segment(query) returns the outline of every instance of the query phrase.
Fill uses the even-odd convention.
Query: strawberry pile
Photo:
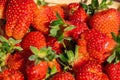
[[[120,22],[120,12],[116,9],[107,7],[112,4],[112,0],[108,1],[106,0],[102,0],[102,2],[98,2],[98,0],[91,0],[91,4],[85,4],[84,2],[76,3],[65,4],[61,5],[62,4],[53,5],[49,6],[49,3],[44,2],[44,0],[36,0],[36,2],[33,0],[0,0],[0,80],[120,80]]]

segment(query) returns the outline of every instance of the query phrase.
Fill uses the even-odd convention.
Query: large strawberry
[[[103,78],[103,74],[101,65],[95,61],[89,61],[87,62],[83,65],[83,66],[79,68],[77,73],[76,74],[76,80],[105,80],[101,78]]]
[[[46,41],[45,37],[41,32],[37,31],[32,31],[27,34],[26,35],[23,39],[21,43],[22,48],[28,50],[30,46],[34,46],[38,48],[38,49],[42,48],[46,46]]]
[[[115,48],[116,44],[116,42],[112,39],[107,36],[101,32],[97,30],[93,29],[91,30],[87,30],[89,31],[84,32],[82,36],[84,35],[85,40],[86,38],[87,44],[87,49],[89,53],[90,56],[94,59],[98,60],[100,62],[104,62],[105,61],[107,57],[111,55],[111,51]]]
[[[91,18],[89,23],[91,28],[93,28],[99,30],[104,33],[108,36],[112,38],[111,32],[114,32],[117,36],[119,29],[120,24],[120,20],[119,15],[120,17],[118,10],[111,8],[110,9],[104,10],[94,14]]]
[[[23,75],[20,71],[12,69],[6,69],[1,73],[0,74],[1,75],[0,78],[2,80],[24,80],[24,76]]]
[[[33,0],[10,0],[7,7],[6,16],[6,20],[7,20],[5,28],[6,33],[8,36],[12,36],[16,39],[20,39],[24,36],[27,31],[29,27],[31,22],[32,22],[33,18],[33,10],[36,5]]]
[[[56,74],[49,80],[75,80],[75,79],[71,73],[69,72],[60,72]]]

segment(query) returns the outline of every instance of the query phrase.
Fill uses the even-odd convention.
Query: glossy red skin
[[[88,27],[86,23],[82,22],[75,22],[77,23],[71,22],[71,25],[75,25],[73,26],[77,27],[71,30],[66,32],[66,35],[70,37],[72,37],[73,40],[75,40],[79,39],[80,34],[84,32],[86,30],[88,30]]]
[[[6,16],[6,22],[7,20],[5,28],[6,33],[8,36],[12,36],[16,39],[20,39],[23,38],[23,37],[29,28],[31,21],[32,23],[33,17],[33,7],[36,6],[33,0],[10,0],[7,7]]]
[[[67,72],[60,72],[56,74],[49,80],[75,80],[75,79],[71,73]]]
[[[103,72],[102,74],[102,68],[100,64],[99,64],[95,61],[89,61],[87,62],[86,62],[83,66],[78,69],[78,72],[76,72],[76,80],[102,80],[102,76]]]
[[[26,63],[28,61],[28,57],[32,54],[31,51],[26,51],[25,50],[21,51],[19,53],[19,51],[14,53],[14,54],[9,55],[7,59],[6,64],[9,68],[16,70],[20,70],[21,72],[25,73]]]
[[[52,47],[52,49],[56,51],[57,55],[58,54],[62,52],[62,46],[63,48],[62,44],[59,43],[56,38],[48,36],[46,38],[47,46],[50,47],[48,46]]]
[[[2,77],[0,79],[5,80],[24,80],[24,77],[22,73],[17,70],[11,69],[7,69],[2,72],[0,77]]]
[[[115,64],[112,64],[114,63],[108,64],[105,66],[105,71],[110,79],[111,80],[120,80],[120,62],[119,62]]]
[[[111,9],[104,10],[95,14],[90,18],[90,22],[89,23],[90,27],[98,30],[104,33],[111,38],[112,38],[111,32],[114,32],[117,36],[120,24],[120,17],[119,13],[117,9],[109,8]]]
[[[32,31],[27,34],[26,35],[23,39],[21,43],[21,47],[26,50],[29,50],[30,46],[33,46],[38,48],[38,49],[42,48],[46,46],[46,41],[45,37],[41,32],[37,31]]]
[[[33,62],[28,62],[26,70],[27,75],[27,79],[30,80],[41,80],[45,78],[47,73],[48,67],[48,66],[47,62],[41,61],[40,63],[35,65],[35,63]]]
[[[80,7],[75,11],[74,12],[69,18],[69,20],[75,23],[78,22],[87,22],[88,19],[88,15],[85,10],[81,7]]]
[[[90,55],[90,57],[92,57],[94,59],[98,60],[99,63],[100,61],[100,63],[105,61],[108,56],[110,56],[111,52],[114,48],[116,46],[116,42],[112,39],[107,36],[101,32],[97,30],[93,29],[91,30],[89,30],[82,34],[86,35],[85,36],[85,38],[87,42],[87,49]]]

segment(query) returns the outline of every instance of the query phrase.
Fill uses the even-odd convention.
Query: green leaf
[[[77,27],[73,25],[70,25],[70,26],[64,29],[64,31],[69,31]]]
[[[108,57],[107,62],[112,63],[113,59],[114,60],[116,56],[116,49],[110,57]]]
[[[23,48],[19,46],[15,46],[14,49],[17,50],[22,51],[23,49]]]
[[[58,72],[56,66],[53,66],[51,69],[50,74],[53,75]]]
[[[5,42],[9,43],[9,41],[4,37],[0,35],[0,40],[1,42]]]
[[[61,20],[55,20],[51,22],[50,26],[56,26],[64,24],[65,23]]]
[[[99,1],[97,0],[92,0],[91,3],[92,3],[92,7],[95,9],[97,9],[99,6]]]
[[[28,59],[31,61],[35,61],[38,57],[35,55],[31,55]]]
[[[16,40],[12,38],[10,38],[8,39],[10,43],[14,45],[19,43],[23,40]]]
[[[75,58],[79,57],[78,56],[79,47],[80,46],[76,45],[75,50]]]
[[[58,33],[59,29],[60,30],[59,26],[58,28],[52,28],[51,27],[49,36],[56,37]],[[57,27],[57,26],[56,25],[56,27]]]
[[[64,52],[63,54],[60,54],[60,60],[64,61],[62,62],[67,62],[69,60],[64,56]]]
[[[36,55],[38,55],[40,52],[36,47],[32,46],[30,46],[30,50]]]
[[[57,11],[56,14],[57,19],[63,21],[64,24],[64,22],[62,18]]]
[[[67,55],[69,62],[70,63],[74,61],[75,57],[75,56],[72,50],[68,50],[70,51],[67,51]]]
[[[36,59],[35,61],[35,65],[39,64],[41,61],[40,59]]]
[[[37,4],[39,5],[43,5],[43,6],[48,4],[43,0],[37,0]]]
[[[116,41],[117,41],[117,37],[114,32],[111,32],[112,38]]]

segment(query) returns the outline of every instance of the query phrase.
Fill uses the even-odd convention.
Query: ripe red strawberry
[[[47,46],[53,47],[51,48],[56,51],[57,55],[58,54],[62,52],[62,46],[63,48],[62,44],[59,43],[56,38],[48,36],[47,35],[46,40]]]
[[[3,80],[24,80],[24,75],[23,77],[22,73],[17,70],[11,69],[5,69],[1,74],[0,72],[1,76],[0,75],[1,78],[0,79]]]
[[[45,78],[46,76],[47,71],[48,67],[48,65],[46,61],[41,61],[40,63],[35,65],[34,62],[29,62],[27,65],[26,71],[28,80],[41,80]]]
[[[5,14],[7,5],[8,0],[0,0],[0,19],[5,19],[5,15],[6,16]]]
[[[69,72],[60,72],[56,74],[49,80],[75,80],[75,79],[71,73]]]
[[[120,24],[119,13],[116,9],[110,8],[111,9],[104,10],[93,15],[91,18],[89,23],[91,28],[93,28],[99,30],[104,33],[108,36],[112,38],[111,32],[114,32],[117,36],[118,33]]]
[[[78,22],[74,23],[75,22],[71,23],[73,22],[70,23],[75,26],[75,28],[71,30],[68,30],[66,33],[67,36],[72,37],[73,40],[77,40],[79,38],[80,34],[86,30],[88,30],[88,27],[86,23],[82,22]]]
[[[40,6],[38,9],[37,5],[34,9],[34,16],[32,24],[33,28],[35,28],[35,29],[40,31],[45,34],[48,34],[49,32],[49,28],[48,28],[50,21],[47,15],[45,14],[47,13],[51,14],[49,12],[51,11],[50,7],[46,6]]]
[[[100,64],[99,64],[95,61],[90,61],[86,62],[83,66],[79,68],[78,72],[76,74],[76,80],[104,80],[102,79],[103,75],[102,68]]]
[[[88,15],[85,10],[81,7],[80,7],[75,11],[74,12],[69,18],[69,20],[75,23],[78,22],[87,22],[88,16]]]
[[[110,79],[111,80],[120,80],[120,62],[116,63],[108,63],[105,67],[105,71]]]
[[[105,61],[107,57],[111,55],[111,51],[115,48],[116,44],[116,42],[112,39],[107,36],[99,31],[94,29],[90,30],[89,30],[83,33],[85,37],[84,37],[87,41],[87,49],[89,53],[90,57],[92,57],[94,59],[98,60],[99,63],[100,61],[100,63]]]
[[[23,39],[21,43],[21,47],[26,50],[29,50],[29,47],[32,46],[39,48],[38,49],[42,48],[46,46],[46,40],[44,36],[41,32],[37,31],[32,31],[27,34],[26,35]]]
[[[87,50],[87,45],[86,47],[87,43],[86,40],[82,39],[78,39],[78,55],[74,61],[74,63],[73,67],[74,71],[78,71],[76,70],[79,69],[85,62],[89,60],[89,54]]]
[[[74,13],[74,11],[79,10],[77,9],[81,6],[80,5],[79,3],[71,3],[69,4],[68,5],[69,15],[73,15]]]
[[[33,18],[33,10],[36,5],[33,0],[10,0],[7,7],[6,16],[6,22],[7,20],[5,28],[6,33],[8,36],[12,36],[16,39],[20,39],[24,36],[27,31],[29,27],[31,22],[32,22]]]
[[[26,51],[24,50],[22,51],[18,51],[8,56],[7,61],[6,59],[6,63],[7,67],[8,67],[15,70],[20,70],[20,71],[25,73],[26,63],[28,61],[28,57],[32,54],[30,51]],[[13,65],[14,65],[14,66],[13,67]]]
[[[56,17],[56,13],[58,13],[63,19],[64,17],[64,11],[62,7],[62,5],[53,5],[55,6],[50,6],[51,9],[53,14],[52,13],[52,17],[48,12],[47,14],[50,20],[50,21],[58,19]]]

